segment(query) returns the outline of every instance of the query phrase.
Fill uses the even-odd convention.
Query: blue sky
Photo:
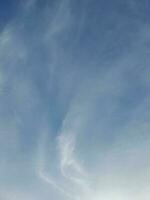
[[[149,0],[107,0],[25,0],[0,0],[0,199],[5,200],[47,200],[51,199],[58,200],[150,200],[149,186],[150,180],[150,160],[149,156],[150,148],[150,78],[150,17],[149,13],[150,5]]]

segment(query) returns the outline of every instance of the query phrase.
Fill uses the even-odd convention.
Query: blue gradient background
[[[150,133],[150,13],[150,1],[146,0],[98,0],[0,0],[0,200],[47,200],[51,199],[56,200],[150,200],[150,195]]]

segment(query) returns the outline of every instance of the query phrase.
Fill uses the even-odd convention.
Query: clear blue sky
[[[0,200],[7,200],[71,200],[150,200],[150,192],[149,188],[150,176],[150,77],[150,0],[40,0],[0,0]]]

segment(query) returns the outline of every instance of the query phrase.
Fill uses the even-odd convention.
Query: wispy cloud
[[[25,2],[20,2],[17,14],[3,29],[0,34],[0,178],[0,198],[5,200],[32,199],[47,199],[52,198],[56,200],[62,199],[87,200],[127,200],[148,200],[150,196],[148,185],[150,180],[149,171],[150,162],[148,153],[150,144],[149,125],[150,86],[149,77],[150,73],[149,66],[149,25],[148,21],[143,22],[143,18],[147,19],[145,0],[141,9],[138,2],[128,2],[123,5],[117,1],[106,6],[104,2],[95,1],[71,1],[67,0],[57,1],[48,1],[33,0]]]

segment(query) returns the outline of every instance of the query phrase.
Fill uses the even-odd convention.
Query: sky
[[[12,0],[0,0],[0,200],[90,200],[150,200],[150,194],[150,111],[150,8],[150,0],[144,0]]]

